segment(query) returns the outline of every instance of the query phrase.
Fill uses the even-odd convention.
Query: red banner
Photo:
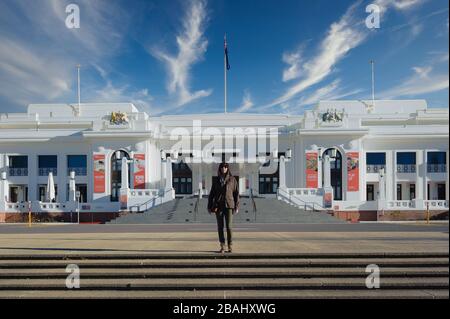
[[[93,159],[94,165],[93,163],[94,177],[94,193],[105,193],[105,155],[103,154],[95,154],[93,155]]]
[[[318,153],[316,152],[309,152],[311,153],[306,153],[306,187],[309,188],[318,188]]]
[[[359,191],[359,152],[350,152],[348,153],[347,154],[347,160],[348,182],[348,191],[351,192],[355,192]]]
[[[135,154],[134,157],[134,188],[137,189],[144,189],[145,187],[145,154]]]

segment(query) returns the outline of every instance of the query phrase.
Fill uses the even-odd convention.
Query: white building
[[[241,195],[273,197],[307,209],[331,210],[338,217],[350,220],[367,220],[423,218],[427,206],[434,214],[448,210],[449,190],[448,160],[449,114],[448,109],[429,109],[424,100],[399,100],[392,101],[343,101],[322,101],[312,110],[301,116],[247,114],[210,114],[152,117],[130,104],[61,104],[29,105],[27,113],[0,114],[0,221],[23,221],[29,210],[66,220],[67,213],[78,210],[93,221],[110,219],[121,210],[141,211],[179,196],[207,195],[217,171],[218,162],[225,161],[232,162],[232,173],[239,178]],[[54,177],[56,198],[50,201],[46,195],[50,171]],[[77,204],[76,193],[81,203]],[[128,178],[129,183],[121,183]]]

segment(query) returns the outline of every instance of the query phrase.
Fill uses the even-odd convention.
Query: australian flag
[[[224,48],[226,63],[226,69],[229,70],[230,70],[231,67],[229,63],[228,50],[227,45],[227,41],[225,36],[224,43]]]

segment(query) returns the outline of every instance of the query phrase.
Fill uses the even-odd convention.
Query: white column
[[[385,172],[386,188],[386,200],[395,200],[396,194],[396,172],[395,157],[395,153],[394,151],[390,151],[386,153],[386,168]]]
[[[2,202],[6,202],[8,198],[8,191],[9,193],[8,186],[9,188],[8,184],[7,175],[6,171],[2,171],[0,175],[0,201]]]
[[[279,160],[279,188],[286,189],[286,172],[285,157],[283,156],[281,156]]]
[[[121,189],[125,189],[124,190],[129,188],[128,181],[128,159],[124,156],[121,161]]]
[[[75,172],[71,171],[73,172],[70,172],[69,187],[69,198],[66,200],[69,202],[75,202],[76,200],[76,185],[75,176]]]
[[[172,166],[172,162],[170,157],[169,156],[166,160],[166,188],[165,186],[166,191],[169,190],[173,189]]]
[[[416,188],[416,199],[421,200],[422,200],[426,199],[425,192],[426,192],[425,188],[425,183],[427,171],[426,156],[426,151],[422,150],[417,152],[417,167]]]
[[[29,201],[34,201],[38,200],[38,174],[39,174],[38,170],[37,155],[33,153],[28,155],[28,183]]]
[[[324,174],[323,172],[324,178],[324,188],[330,188],[331,186],[331,174],[330,161],[330,157],[327,155],[323,157],[324,162],[324,166],[323,164],[324,170]]]
[[[378,205],[378,209],[381,210],[385,207],[386,197],[386,180],[385,171],[383,168],[379,173],[379,188]]]

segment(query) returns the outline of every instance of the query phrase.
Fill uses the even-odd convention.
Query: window
[[[367,201],[373,201],[375,200],[374,191],[374,184],[367,184],[366,192],[367,194]]]
[[[9,175],[12,176],[28,176],[28,156],[9,156]]]
[[[410,184],[409,193],[410,191],[410,200],[414,200],[416,197],[416,185],[414,184]]]
[[[398,152],[397,155],[397,164],[400,165],[415,165],[416,163],[416,153],[414,152]]]
[[[28,187],[25,185],[10,185],[9,188],[9,202],[16,203],[23,202],[27,202],[28,200]]]
[[[47,202],[46,193],[46,191],[47,185],[43,184],[39,184],[41,185],[38,185],[38,200],[42,202]],[[56,184],[55,186],[55,195],[56,199],[52,201],[55,202],[59,201],[58,200],[58,188]]]
[[[446,200],[446,185],[444,184],[438,184],[437,187],[437,199],[440,200]]]
[[[175,189],[175,193],[181,195],[185,195],[192,194],[192,172],[188,165],[182,161],[179,163],[172,163],[173,177],[173,188]]]
[[[51,171],[56,177],[57,173],[57,156],[55,155],[39,155],[38,158],[39,172],[39,176],[47,176]]]
[[[81,203],[86,203],[87,201],[87,185],[85,184],[76,184],[76,191],[80,192],[80,196],[79,201]],[[66,195],[67,200],[69,200],[70,194],[70,186],[71,185],[67,184]]]
[[[383,167],[386,163],[386,153],[366,153],[366,164],[369,165],[383,165]]]
[[[414,152],[398,152],[397,155],[397,172],[402,173],[416,173],[416,153]]]
[[[430,173],[445,173],[446,171],[446,153],[444,152],[427,152],[427,172]]]
[[[276,194],[279,186],[279,182],[278,175],[264,175],[260,174],[259,179],[259,193],[262,194]]]
[[[427,163],[430,164],[446,164],[446,153],[444,152],[427,152]]]
[[[12,168],[28,168],[28,156],[9,156],[9,167]]]
[[[385,168],[386,162],[386,153],[366,153],[366,161],[367,173],[378,173],[380,170]]]
[[[397,184],[397,200],[402,200],[402,186],[401,184]]]
[[[71,171],[74,171],[76,176],[86,176],[87,174],[87,156],[85,155],[69,155],[68,154],[67,159],[68,174],[69,176]]]

